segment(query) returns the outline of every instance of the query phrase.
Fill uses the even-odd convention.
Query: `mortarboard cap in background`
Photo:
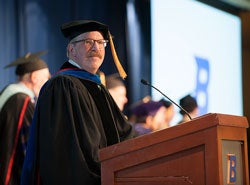
[[[6,68],[16,66],[16,70],[15,71],[16,75],[22,76],[23,75],[27,73],[42,69],[47,68],[48,68],[48,65],[41,59],[38,57],[46,53],[48,51],[39,51],[41,52],[32,53],[28,53],[22,57],[18,58],[17,59],[6,66],[3,68]]]
[[[120,75],[123,79],[126,78],[127,75],[122,66],[120,62],[116,53],[116,52],[112,37],[110,32],[108,26],[102,23],[96,21],[90,20],[77,20],[73,21],[65,23],[61,26],[61,30],[64,36],[65,37],[69,39],[69,41],[83,33],[93,31],[97,31],[101,32],[104,38],[105,39],[109,41],[110,43],[111,52],[114,60],[114,62]]]

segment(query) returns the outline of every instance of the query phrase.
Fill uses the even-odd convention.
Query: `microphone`
[[[159,89],[155,87],[151,84],[145,80],[143,79],[141,79],[141,83],[145,85],[149,86],[153,88],[159,92],[171,102],[181,109],[182,110],[187,114],[190,120],[192,120],[192,119],[189,113],[182,107],[169,98],[169,97],[160,91]]]

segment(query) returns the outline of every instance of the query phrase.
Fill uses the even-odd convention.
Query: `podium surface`
[[[230,184],[243,185],[249,185],[248,157],[247,152],[247,141],[246,128],[248,128],[248,122],[246,117],[222,114],[211,113],[186,122],[169,128],[145,135],[116,144],[100,150],[101,170],[102,185],[178,185],[184,185],[188,184],[199,185],[226,185]]]

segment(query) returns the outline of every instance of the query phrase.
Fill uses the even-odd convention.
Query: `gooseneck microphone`
[[[190,120],[192,120],[192,119],[189,113],[182,107],[169,98],[169,97],[160,91],[159,89],[155,87],[151,84],[145,80],[143,79],[141,79],[141,83],[145,85],[149,86],[153,88],[159,92],[171,102],[181,109],[182,110],[187,114]]]

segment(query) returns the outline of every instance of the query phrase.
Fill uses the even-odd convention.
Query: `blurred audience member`
[[[166,109],[163,103],[159,101],[158,102],[150,100],[149,102],[139,104],[133,108],[132,113],[134,117],[134,128],[138,135],[141,135],[149,133],[162,129],[162,123],[166,122],[165,121],[165,113]]]
[[[190,118],[194,118],[198,116],[198,105],[196,99],[190,95],[188,95],[184,96],[184,97],[180,99],[179,105],[185,109],[189,114],[192,117]],[[182,120],[179,121],[178,124],[188,121],[190,121],[190,119],[188,115],[182,110],[180,110],[180,114],[182,115]]]
[[[166,109],[165,114],[165,121],[162,126],[161,128],[163,129],[166,128],[170,127],[170,124],[173,119],[175,115],[175,111],[173,103],[170,102],[170,101],[163,99],[161,99],[160,102],[162,102]]]
[[[136,115],[134,113],[134,109],[140,105],[144,103],[146,103],[151,100],[151,97],[150,96],[146,96],[140,100],[136,102],[131,105],[130,106],[128,109],[128,118],[129,122],[134,123],[135,123],[136,119]]]
[[[29,130],[33,115],[35,107],[35,100],[38,95],[41,88],[44,83],[49,79],[50,75],[49,70],[47,64],[43,60],[38,57],[45,52],[38,52],[36,53],[29,53],[13,62],[5,67],[9,67],[16,66],[15,72],[18,78],[18,83],[10,84],[3,89],[0,93],[0,184],[11,185],[16,185],[20,184],[20,180],[23,163],[26,152],[27,143],[29,136]]]
[[[105,80],[106,84],[106,87],[113,98],[121,111],[123,111],[125,105],[128,101],[126,93],[126,87],[122,79],[117,72],[116,74],[114,74],[106,76]]]

